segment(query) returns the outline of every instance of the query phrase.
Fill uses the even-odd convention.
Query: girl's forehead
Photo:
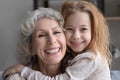
[[[91,24],[91,22],[90,18],[88,14],[84,12],[77,12],[77,13],[69,16],[66,20],[65,25],[76,25],[77,24],[78,25]]]

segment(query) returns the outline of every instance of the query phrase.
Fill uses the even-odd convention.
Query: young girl
[[[108,27],[105,20],[103,16],[96,7],[92,4],[88,2],[84,1],[78,1],[80,2],[74,1],[69,1],[65,3],[64,3],[62,7],[62,14],[64,18],[65,22],[64,28],[67,41],[68,48],[67,52],[71,54],[72,54],[71,59],[68,63],[68,67],[66,68],[65,73],[54,76],[49,76],[45,75],[38,71],[33,70],[27,67],[22,66],[24,65],[18,65],[13,68],[14,69],[15,67],[17,71],[17,72],[21,73],[21,76],[26,79],[29,80],[111,80],[110,73],[109,64],[111,61],[111,55],[109,49],[109,40],[110,42]],[[19,71],[17,68],[19,66]]]

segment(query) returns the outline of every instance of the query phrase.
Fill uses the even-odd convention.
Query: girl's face
[[[76,53],[78,53],[84,50],[89,44],[91,40],[91,23],[90,18],[88,14],[84,12],[76,12],[75,14],[71,15],[66,19],[65,28],[65,32],[67,41],[67,45]]]
[[[44,18],[40,20],[36,23],[35,28],[35,32],[33,33],[32,42],[32,47],[33,51],[32,49],[33,52],[31,53],[35,53],[38,57],[40,61],[40,63],[42,63],[46,65],[55,65],[60,63],[64,56],[66,51],[66,39],[64,34],[62,30],[58,24],[55,20],[53,20],[46,18]]]

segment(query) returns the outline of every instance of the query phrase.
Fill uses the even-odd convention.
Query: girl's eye
[[[81,31],[85,31],[89,29],[86,28],[82,28]]]
[[[71,28],[67,28],[64,30],[70,31],[73,29]]]

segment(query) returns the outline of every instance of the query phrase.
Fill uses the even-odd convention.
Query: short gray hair
[[[23,55],[28,58],[27,59],[28,61],[31,56],[31,54],[29,50],[29,47],[32,37],[31,37],[33,33],[35,27],[35,23],[41,19],[43,18],[47,18],[57,21],[61,28],[63,28],[64,20],[62,16],[59,12],[55,10],[50,8],[45,8],[41,7],[39,8],[36,10],[35,10],[29,14],[28,18],[27,19],[23,25],[22,23],[21,30],[21,36],[22,34],[21,39],[21,51],[20,51],[22,54]]]

